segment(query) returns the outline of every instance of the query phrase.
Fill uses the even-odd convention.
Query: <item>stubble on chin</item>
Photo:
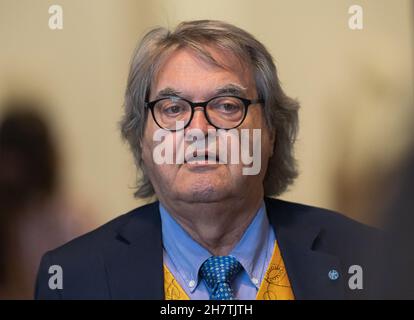
[[[221,201],[226,194],[226,187],[222,182],[213,180],[206,177],[204,178],[198,178],[192,179],[188,181],[177,181],[177,188],[171,188],[175,194],[174,196],[179,200],[184,201],[190,203],[206,203],[217,202]]]

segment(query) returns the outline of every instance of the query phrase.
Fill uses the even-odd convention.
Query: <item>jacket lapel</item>
[[[153,299],[160,300],[164,298],[163,254],[160,216],[157,202],[145,206],[139,208],[131,216],[128,222],[120,228],[116,237],[116,244],[105,251],[104,256],[110,294],[112,299]]]
[[[306,212],[297,212],[300,210],[308,210],[309,207],[294,206],[290,205],[289,208],[282,201],[266,198],[266,207],[270,222],[274,229],[283,260],[285,264],[291,285],[296,299],[344,299],[344,281],[339,259],[335,256],[313,249],[314,244],[319,237],[323,235],[323,231],[320,226],[306,224],[300,216],[306,215]],[[331,280],[328,275],[330,270],[335,270],[340,274],[339,278],[335,280]]]

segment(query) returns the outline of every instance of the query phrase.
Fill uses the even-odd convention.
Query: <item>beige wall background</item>
[[[91,207],[90,214],[100,224],[141,204],[132,197],[135,169],[129,150],[121,141],[117,126],[122,113],[123,96],[130,58],[139,38],[153,26],[174,27],[179,21],[197,19],[221,19],[237,25],[249,31],[265,44],[273,54],[285,91],[301,102],[299,139],[296,148],[301,174],[293,187],[282,198],[337,210],[360,221],[376,224],[378,208],[387,192],[383,187],[389,172],[398,164],[413,136],[413,5],[409,0],[367,0],[363,1],[329,0],[252,1],[242,0],[211,1],[183,0],[170,1],[58,0],[0,0],[0,102],[12,95],[38,97],[47,102],[43,111],[52,123],[62,160],[61,168],[65,192],[72,198]],[[355,3],[362,6],[364,14],[364,30],[348,29],[348,8]],[[56,3],[63,7],[63,30],[50,30],[48,7]]]

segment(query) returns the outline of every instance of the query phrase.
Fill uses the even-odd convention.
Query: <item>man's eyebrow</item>
[[[247,95],[247,88],[237,84],[227,84],[222,86],[215,89],[209,96],[211,97],[223,95],[233,95],[242,97],[246,97]],[[171,87],[166,87],[158,92],[154,99],[154,100],[172,96],[179,97],[184,97],[185,95],[180,91]]]
[[[222,95],[226,94],[238,96],[242,97],[246,97],[247,95],[247,88],[236,84],[228,84],[218,88],[214,91],[214,95]]]
[[[174,89],[170,87],[166,87],[158,92],[154,99],[158,99],[166,97],[175,96],[181,97],[182,96],[182,92],[178,90]]]

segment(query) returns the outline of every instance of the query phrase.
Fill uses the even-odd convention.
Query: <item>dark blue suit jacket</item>
[[[40,299],[164,299],[163,276],[163,253],[160,215],[157,202],[136,209],[115,219],[95,230],[45,254],[42,259],[36,284],[35,298]],[[265,198],[266,207],[270,222],[275,232],[293,290],[296,299],[344,299],[379,298],[376,286],[378,265],[375,261],[376,248],[380,248],[380,233],[376,230],[349,219],[339,214],[323,209],[269,198]],[[363,271],[363,289],[350,289],[348,282],[351,275],[347,272],[352,265],[360,265]],[[50,289],[48,284],[51,276],[48,269],[53,265],[62,266],[63,276],[63,289]],[[336,270],[339,274],[339,279],[331,280],[328,275],[330,270]]]

